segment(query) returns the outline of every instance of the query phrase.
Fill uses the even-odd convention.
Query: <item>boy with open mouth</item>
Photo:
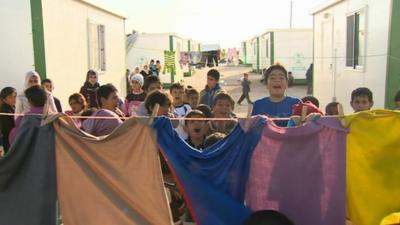
[[[200,150],[204,148],[204,141],[206,136],[207,126],[206,127],[207,121],[203,120],[185,120],[185,131],[187,132],[188,136],[186,140],[187,143],[194,148],[198,149]],[[187,114],[185,118],[206,118],[206,117],[201,111],[197,110],[193,110]]]

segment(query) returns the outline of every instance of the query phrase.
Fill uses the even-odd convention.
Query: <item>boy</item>
[[[144,79],[142,75],[140,74],[133,74],[130,76],[131,88],[131,92],[126,96],[123,109],[124,109],[124,113],[128,116],[135,115],[137,114],[135,113],[137,109],[140,105],[144,101],[146,97],[146,93],[144,92],[142,88],[144,83]]]
[[[362,111],[369,110],[372,108],[373,104],[373,94],[368,88],[364,87],[360,87],[352,91],[351,96],[351,101],[350,103],[355,113],[358,112]]]
[[[339,115],[338,110],[338,102],[331,102],[327,104],[325,108],[325,115],[330,116]]]
[[[199,93],[196,89],[192,88],[188,89],[187,88],[186,95],[187,101],[193,110],[195,108],[199,105]]]
[[[213,108],[213,117],[216,118],[227,118],[228,120],[224,121],[210,121],[209,126],[210,124],[210,131],[213,132],[220,132],[225,134],[229,134],[233,129],[235,126],[237,122],[234,120],[230,120],[228,119],[233,119],[234,102],[233,98],[228,94],[226,93],[220,93],[215,96]]]
[[[25,115],[34,114],[43,114],[46,102],[47,102],[47,94],[45,90],[40,86],[36,85],[26,89],[24,93],[27,99],[30,106],[30,111],[26,113],[25,114]],[[18,130],[22,122],[23,117],[21,116],[20,116],[16,118],[15,126],[11,131],[9,135],[9,139],[10,147],[13,142],[16,136]]]
[[[179,83],[175,83],[171,85],[170,90],[170,94],[172,97],[172,104],[174,109],[174,113],[177,118],[185,117],[188,113],[192,110],[189,104],[184,103],[183,99],[184,97],[185,89],[183,85]]]
[[[50,93],[52,94],[54,87],[53,82],[49,79],[43,79],[41,83],[42,87]],[[55,107],[56,105],[57,112],[63,112],[62,106],[60,100],[57,98],[53,96],[52,96],[54,101]]]
[[[97,94],[98,103],[101,108],[96,111],[90,116],[107,117],[111,117],[115,119],[102,119],[90,118],[84,121],[82,125],[83,130],[95,136],[101,136],[109,134],[123,122],[115,112],[118,106],[119,98],[117,93],[117,89],[111,84],[107,84],[99,87]]]
[[[188,137],[186,140],[187,143],[194,148],[199,149],[203,149],[204,147],[204,143],[207,126],[206,128],[206,121],[204,120],[185,120],[185,126],[184,128],[188,135]],[[206,118],[206,117],[201,111],[197,110],[193,110],[187,114],[185,118]]]
[[[244,73],[244,75],[241,81],[242,90],[242,94],[237,103],[239,104],[237,105],[241,105],[241,103],[245,97],[249,105],[254,103],[250,100],[249,94],[250,90],[250,85],[251,83],[249,79],[248,78],[248,74],[246,73]]]
[[[214,105],[214,97],[219,93],[223,91],[219,84],[220,74],[217,69],[212,69],[208,71],[207,76],[207,84],[204,89],[200,92],[200,104],[205,104],[211,107]]]
[[[286,69],[282,66],[278,64],[270,66],[265,72],[264,75],[264,82],[268,91],[270,96],[259,99],[254,102],[254,106],[252,111],[252,115],[266,115],[270,117],[287,118],[291,116],[293,104],[294,105],[301,102],[300,99],[284,95],[288,87],[288,77]],[[287,121],[278,121],[274,123],[282,127],[287,127]]]
[[[147,115],[151,115],[156,104],[159,104],[159,109],[157,113],[157,116],[164,116],[171,117],[171,115],[170,111],[172,102],[170,97],[169,95],[158,90],[153,90],[155,91],[150,92],[145,101],[144,104],[147,111]]]
[[[304,97],[300,100],[303,102],[307,102],[308,101],[312,103],[318,108],[319,108],[319,101],[316,97],[309,95]]]
[[[144,91],[146,94],[147,95],[151,92],[155,90],[162,90],[162,86],[159,77],[155,76],[150,76],[146,78],[145,78],[143,86]],[[142,102],[135,110],[135,114],[139,116],[144,116],[148,115],[144,102]]]

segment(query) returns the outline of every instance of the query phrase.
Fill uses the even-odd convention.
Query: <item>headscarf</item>
[[[26,73],[25,80],[25,84],[24,88],[25,86],[24,90],[28,89],[30,87],[29,85],[29,81],[31,77],[36,76],[38,79],[38,83],[40,86],[41,80],[39,74],[35,71],[30,71]]]

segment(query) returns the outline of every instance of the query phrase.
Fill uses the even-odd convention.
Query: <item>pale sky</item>
[[[129,33],[134,29],[140,32],[155,33],[173,32],[183,37],[193,39],[203,44],[208,44],[219,43],[223,47],[239,47],[241,42],[260,34],[271,28],[289,28],[290,20],[290,0],[91,0],[91,2],[97,3],[102,6],[121,13],[127,17],[126,26],[126,32]],[[312,28],[312,16],[309,14],[312,9],[328,0],[293,0],[293,28]]]

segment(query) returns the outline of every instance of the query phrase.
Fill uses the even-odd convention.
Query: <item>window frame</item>
[[[364,72],[366,67],[366,61],[367,39],[367,6],[362,8],[351,12],[346,14],[346,45],[345,66],[347,70],[359,71]],[[352,33],[353,31],[353,41],[352,58],[353,62],[352,65],[348,65],[348,38],[348,20],[350,16],[354,16],[353,27]],[[361,29],[364,33],[364,42],[360,46],[359,37],[359,33]],[[363,13],[363,25],[360,30],[359,24],[359,15]],[[360,56],[359,53],[361,48],[364,55]],[[362,59],[362,64],[358,63],[360,58]]]
[[[88,69],[92,69],[98,71],[99,74],[104,74],[107,70],[107,59],[106,36],[106,26],[102,23],[101,23],[88,19],[87,27],[88,57]],[[91,42],[95,39],[96,41],[95,43]]]

